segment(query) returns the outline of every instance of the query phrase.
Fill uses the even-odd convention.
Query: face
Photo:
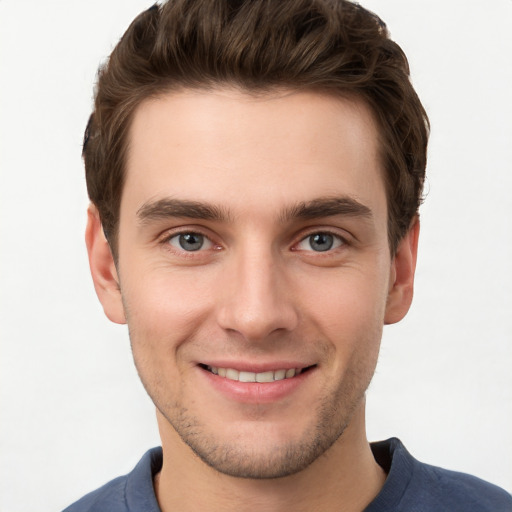
[[[313,93],[291,92],[255,97],[230,89],[172,93],[142,103],[134,115],[120,214],[118,269],[109,261],[96,273],[96,286],[108,316],[115,321],[128,323],[135,362],[144,385],[159,411],[161,430],[187,444],[206,464],[228,475],[268,479],[294,473],[308,466],[338,440],[360,407],[375,367],[383,323],[401,318],[409,305],[400,291],[400,257],[391,260],[387,235],[387,205],[382,171],[378,156],[376,128],[369,110],[361,103]],[[90,243],[91,266],[94,260],[94,243]]]

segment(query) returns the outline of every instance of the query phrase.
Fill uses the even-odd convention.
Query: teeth
[[[231,380],[239,380],[239,378],[240,372],[234,369],[232,369],[228,368],[227,370],[226,368],[226,378],[230,379]]]
[[[272,371],[266,371],[268,372],[263,372],[255,374],[256,381],[261,383],[270,382],[274,381],[274,372]]]
[[[252,372],[248,372],[242,371],[239,374],[239,378],[237,379],[241,382],[256,382],[256,374]]]
[[[240,371],[230,368],[226,368],[207,366],[208,370],[215,374],[228,379],[243,382],[251,382],[266,383],[291,378],[301,373],[303,369],[281,369],[273,371],[268,371],[259,373]]]
[[[286,371],[284,368],[283,370],[279,370],[275,371],[274,376],[274,380],[283,380],[286,376]]]

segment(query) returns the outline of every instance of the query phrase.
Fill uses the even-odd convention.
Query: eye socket
[[[173,236],[168,239],[168,243],[175,248],[188,252],[194,252],[202,250],[209,249],[213,247],[213,243],[205,236],[199,233],[193,232],[183,232]]]
[[[297,250],[320,252],[326,252],[330,250],[338,248],[346,243],[340,236],[326,232],[317,232],[309,235],[299,242],[297,246]]]

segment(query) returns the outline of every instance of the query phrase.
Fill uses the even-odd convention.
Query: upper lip
[[[208,367],[227,368],[248,372],[256,373],[260,373],[269,371],[295,369],[304,369],[315,364],[293,361],[282,361],[258,363],[242,361],[220,361],[211,360],[198,363],[202,366]]]

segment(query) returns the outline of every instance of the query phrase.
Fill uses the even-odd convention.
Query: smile
[[[310,368],[296,368],[271,370],[258,373],[246,371],[241,371],[231,368],[226,368],[211,366],[204,366],[204,368],[214,374],[229,380],[247,383],[253,382],[262,383],[268,383],[292,378],[300,374]]]

